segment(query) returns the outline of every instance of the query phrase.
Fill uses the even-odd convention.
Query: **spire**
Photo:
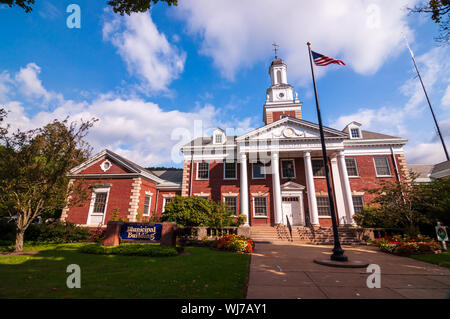
[[[279,46],[278,44],[274,42],[272,45],[273,47],[274,45],[274,49],[273,49],[275,53],[275,60],[279,59],[277,57],[277,53]]]

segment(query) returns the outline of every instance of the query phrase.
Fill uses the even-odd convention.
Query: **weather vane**
[[[275,58],[277,58],[277,53],[279,46],[279,45],[274,42],[272,45],[274,46]]]

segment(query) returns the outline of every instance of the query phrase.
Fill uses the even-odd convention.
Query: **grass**
[[[202,247],[185,247],[186,254],[172,257],[153,257],[85,254],[77,250],[85,244],[63,244],[59,245],[26,246],[25,251],[39,251],[38,255],[0,256],[0,298],[156,298],[183,298],[243,298],[248,275],[250,256],[228,252],[216,251]],[[70,274],[65,272],[69,264],[78,264],[81,269],[81,288],[68,289],[66,285],[67,278]]]
[[[446,251],[439,254],[432,254],[414,255],[409,257],[422,261],[427,262],[441,266],[447,267],[450,268],[450,251]]]
[[[125,243],[118,246],[112,247],[106,247],[101,244],[90,244],[84,245],[78,249],[79,252],[102,255],[120,255],[137,256],[160,257],[165,257],[174,256],[178,255],[178,250],[174,247],[165,247],[158,244],[139,244]]]

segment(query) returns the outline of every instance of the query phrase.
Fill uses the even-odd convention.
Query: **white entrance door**
[[[289,197],[285,196],[283,197],[282,198],[282,207],[284,219],[283,221],[287,226],[287,219],[289,219],[289,223],[292,225],[300,225],[301,222],[300,219],[301,210],[300,199],[299,197]]]

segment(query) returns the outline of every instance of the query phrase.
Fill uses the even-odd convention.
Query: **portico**
[[[253,132],[237,138],[240,162],[240,183],[241,213],[246,215],[250,221],[249,199],[253,196],[249,193],[248,171],[254,163],[264,163],[264,173],[271,176],[271,190],[268,195],[271,201],[271,224],[309,225],[320,226],[320,221],[331,217],[326,215],[326,208],[322,207],[319,210],[318,198],[323,201],[327,194],[322,186],[324,182],[324,176],[320,176],[320,168],[317,164],[323,163],[320,146],[320,142],[316,125],[302,120],[291,118],[284,118],[265,127],[258,132]],[[328,129],[326,141],[332,176],[337,215],[340,225],[353,224],[353,218],[354,212],[352,200],[352,194],[343,149],[343,137],[341,132],[336,133]]]

